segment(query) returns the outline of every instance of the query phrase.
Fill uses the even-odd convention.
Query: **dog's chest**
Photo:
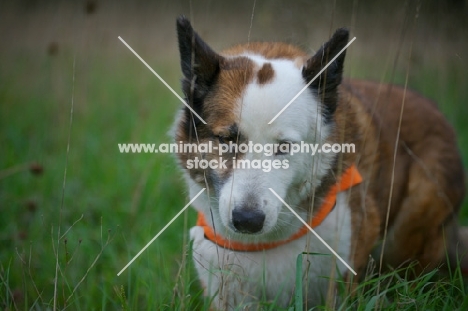
[[[297,257],[303,253],[302,274],[303,287],[308,291],[303,293],[310,303],[317,304],[327,295],[328,279],[334,278],[347,272],[347,268],[337,259],[323,243],[311,233],[301,238],[279,247],[258,252],[238,252],[222,248],[205,238],[202,227],[193,227],[190,232],[193,243],[193,256],[198,272],[207,295],[212,296],[217,295],[214,301],[219,309],[229,309],[247,303],[258,302],[259,300],[274,301],[279,305],[287,306],[292,300],[296,283]],[[331,248],[351,266],[350,257],[351,233],[351,219],[350,210],[348,206],[346,193],[342,193],[337,196],[336,207],[315,231]],[[338,267],[338,271],[331,275],[334,266]]]

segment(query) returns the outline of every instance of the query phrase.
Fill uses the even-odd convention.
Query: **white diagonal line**
[[[268,189],[288,208],[305,226],[323,243],[340,261],[355,275],[357,275],[357,273],[348,265],[346,261],[345,261],[327,244],[310,226],[292,209],[275,191],[271,188]]]
[[[168,83],[166,83],[164,79],[153,70],[136,52],[119,36],[118,38],[136,57],[154,74],[171,92],[189,109],[190,109],[193,114],[199,118],[202,123],[207,124],[191,107],[187,104],[185,100],[181,97],[170,87]]]
[[[173,223],[190,205],[193,201],[194,202],[197,197],[201,195],[203,191],[207,188],[203,188],[189,203],[181,209],[181,210],[177,215],[173,217],[173,219],[168,222],[164,228],[160,230],[152,240],[146,244],[147,245],[140,250],[140,251],[117,275],[118,276],[124,272],[152,243]]]
[[[350,40],[346,46],[332,59],[331,59],[321,71],[304,87],[297,94],[282,108],[280,112],[277,113],[275,117],[271,120],[270,120],[268,124],[272,124],[274,120],[288,108],[294,101],[298,97],[312,84],[314,80],[316,80],[319,76],[333,61],[349,47],[356,38],[355,36],[354,38]]]

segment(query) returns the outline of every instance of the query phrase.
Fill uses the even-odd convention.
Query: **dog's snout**
[[[243,233],[257,233],[262,230],[265,219],[265,215],[262,211],[254,209],[234,209],[232,212],[232,222],[235,228],[239,231]]]

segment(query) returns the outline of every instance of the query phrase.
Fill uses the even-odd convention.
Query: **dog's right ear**
[[[199,36],[193,29],[189,20],[183,16],[177,18],[177,30],[180,56],[181,66],[184,77],[182,87],[185,94],[188,98],[197,99],[201,99],[209,89],[220,70],[220,64],[222,57],[212,50]]]

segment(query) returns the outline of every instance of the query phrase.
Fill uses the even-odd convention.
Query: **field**
[[[336,27],[348,26],[357,39],[348,51],[345,76],[405,84],[434,100],[455,128],[464,163],[468,168],[468,45],[467,4],[461,0],[439,5],[436,1],[423,1],[417,4],[401,1],[392,4],[382,1],[327,2],[291,1],[242,1],[235,4],[221,4],[216,1],[164,1],[151,2],[75,1],[23,1],[0,4],[0,155],[0,308],[6,310],[156,310],[189,310],[206,308],[189,255],[188,230],[195,222],[195,212],[190,209],[179,218],[121,275],[116,275],[165,225],[190,199],[172,154],[121,154],[117,143],[169,143],[172,121],[181,103],[116,37],[121,36],[140,56],[180,94],[180,72],[175,34],[175,19],[180,13],[189,16],[201,35],[217,50],[245,40],[282,41],[298,44],[311,52],[319,47]],[[438,279],[430,273],[414,281],[407,281],[394,274],[369,281],[358,296],[344,303],[342,308],[412,310],[462,310],[468,307],[465,285],[455,270],[453,275]],[[461,212],[461,222],[468,225],[468,202],[466,199]]]

